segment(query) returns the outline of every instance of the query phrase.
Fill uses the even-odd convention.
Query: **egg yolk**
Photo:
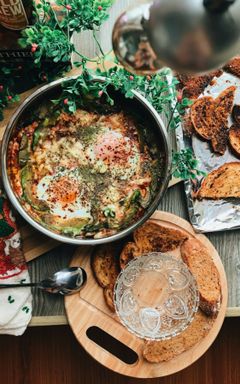
[[[131,153],[131,148],[127,138],[123,137],[119,132],[110,131],[99,137],[98,141],[94,148],[95,153],[97,158],[102,160],[108,164],[115,163],[125,163]]]
[[[49,187],[48,191],[50,199],[53,203],[57,201],[63,204],[66,204],[73,203],[76,199],[78,195],[78,190],[77,185],[75,185],[74,181],[66,177],[61,177],[53,181]]]

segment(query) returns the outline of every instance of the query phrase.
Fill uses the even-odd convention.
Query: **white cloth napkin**
[[[8,202],[2,194],[0,196],[0,284],[25,283],[30,281],[26,263],[22,250],[20,234],[17,228],[15,220],[9,208]],[[32,310],[32,297],[30,288],[26,288],[0,288],[0,334],[4,334],[19,335],[23,334],[31,318]]]

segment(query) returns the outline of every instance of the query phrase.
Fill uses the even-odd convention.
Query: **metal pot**
[[[26,121],[31,117],[35,107],[39,105],[43,100],[53,99],[61,93],[61,86],[63,82],[66,82],[73,78],[60,79],[42,87],[36,91],[21,104],[11,118],[7,126],[3,137],[1,151],[1,162],[3,183],[6,192],[12,204],[26,221],[38,230],[48,236],[62,242],[83,245],[93,245],[112,242],[128,235],[149,218],[157,208],[164,194],[169,182],[171,166],[171,152],[166,130],[162,120],[156,111],[144,97],[135,91],[133,99],[127,99],[118,91],[111,90],[116,102],[121,102],[124,110],[124,103],[138,112],[149,124],[154,133],[159,150],[161,154],[162,166],[161,170],[162,174],[160,175],[161,181],[159,188],[154,199],[144,213],[142,217],[127,228],[115,234],[108,237],[97,239],[88,239],[72,238],[65,235],[60,235],[48,229],[37,222],[28,214],[22,206],[20,201],[16,197],[11,185],[7,170],[7,155],[9,142],[14,135],[20,124]],[[104,81],[100,78],[97,78],[93,81]]]

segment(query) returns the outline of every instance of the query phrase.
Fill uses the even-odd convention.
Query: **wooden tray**
[[[86,270],[88,277],[87,283],[80,293],[71,296],[65,297],[65,305],[68,321],[77,339],[89,354],[99,362],[110,369],[119,373],[129,376],[141,378],[151,378],[164,376],[172,374],[185,368],[194,362],[203,355],[213,342],[219,332],[223,322],[225,315],[227,303],[227,283],[224,269],[219,256],[216,250],[207,238],[203,235],[195,234],[190,224],[186,221],[172,214],[160,211],[156,211],[151,218],[163,224],[163,225],[184,230],[190,237],[194,237],[198,239],[208,248],[219,271],[220,275],[222,290],[222,302],[219,314],[210,331],[204,339],[193,347],[170,361],[156,364],[149,363],[142,358],[142,350],[144,341],[128,332],[124,326],[120,324],[117,316],[108,309],[103,298],[103,291],[96,282],[91,270],[90,259],[93,247],[79,247],[75,254],[71,263],[72,266],[81,266]],[[97,333],[98,337],[98,341],[92,341],[89,336],[96,328],[90,327],[98,327],[130,348],[138,354],[138,361],[134,364],[128,364],[112,354],[106,349],[112,349],[111,340],[104,340],[105,336]],[[172,252],[176,257],[180,257],[179,249]],[[105,347],[99,347],[103,343]],[[118,346],[119,350],[122,348]]]

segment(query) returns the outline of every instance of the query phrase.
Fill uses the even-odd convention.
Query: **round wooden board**
[[[76,252],[71,263],[72,266],[81,266],[86,270],[88,277],[87,283],[80,293],[71,296],[65,297],[65,307],[69,323],[77,339],[89,354],[100,363],[112,370],[124,375],[139,378],[150,378],[166,376],[177,372],[185,368],[190,365],[203,355],[211,345],[220,331],[225,316],[227,304],[227,284],[225,272],[220,258],[216,250],[208,239],[203,235],[195,233],[191,225],[186,221],[172,214],[160,211],[156,211],[151,218],[156,221],[165,226],[183,230],[187,233],[189,237],[194,237],[200,240],[210,251],[215,264],[218,269],[220,276],[222,291],[222,301],[219,313],[209,333],[197,344],[187,351],[167,362],[157,363],[150,363],[144,360],[142,356],[142,352],[144,341],[130,333],[127,330],[119,321],[116,315],[109,310],[104,301],[102,288],[97,284],[93,275],[90,264],[90,257],[94,247],[79,247]],[[134,365],[127,364],[88,338],[86,331],[93,326],[98,327],[126,345],[138,354],[138,360]],[[178,249],[169,253],[180,258],[180,250]]]

